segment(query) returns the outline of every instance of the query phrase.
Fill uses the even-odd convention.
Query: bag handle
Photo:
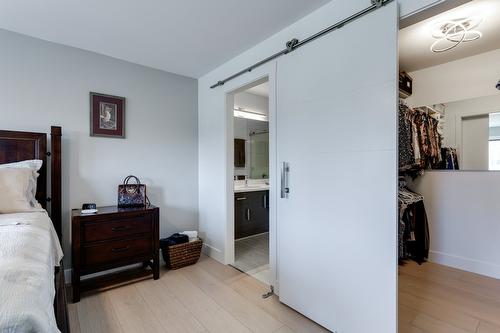
[[[124,178],[123,184],[125,188],[126,191],[131,194],[134,194],[138,192],[141,184],[139,178],[133,175],[130,175]],[[136,183],[135,185],[129,184],[130,179],[134,179]],[[132,188],[133,185],[133,191],[130,191],[129,188]]]

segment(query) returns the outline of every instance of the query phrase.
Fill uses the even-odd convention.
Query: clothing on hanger
[[[451,170],[459,170],[458,155],[457,151],[455,148],[446,147],[442,148],[441,147],[442,160],[440,164],[436,168],[440,169]]]
[[[430,238],[428,222],[424,204],[424,197],[406,188],[406,182],[400,178],[400,185],[398,193],[399,211],[398,241],[399,249],[399,257],[400,261],[411,259],[419,263],[425,262],[428,256],[430,245]]]
[[[399,166],[401,170],[430,169],[442,162],[443,159],[441,151],[441,145],[442,139],[440,131],[440,118],[439,114],[426,112],[428,108],[416,109],[409,108],[403,101],[400,101],[399,108]]]
[[[400,103],[399,108],[399,167],[403,167],[415,164],[415,156],[412,144],[412,125],[407,113],[408,107]]]

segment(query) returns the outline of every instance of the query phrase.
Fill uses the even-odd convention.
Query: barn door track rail
[[[312,41],[343,27],[347,24],[352,22],[368,14],[393,1],[394,0],[370,0],[372,5],[338,22],[312,35],[301,41],[295,38],[287,42],[286,43],[286,48],[254,64],[222,80],[218,81],[209,87],[212,89],[222,86],[227,82],[232,80],[240,76],[277,58],[287,54],[307,44]]]

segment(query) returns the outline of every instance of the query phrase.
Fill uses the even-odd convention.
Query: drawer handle
[[[116,253],[117,252],[124,252],[128,250],[129,250],[130,247],[128,246],[124,246],[126,247],[116,248],[112,248],[112,250],[111,251]]]
[[[240,197],[235,199],[238,201],[246,200],[248,198],[244,197]]]
[[[119,227],[114,227],[113,226],[112,231],[116,232],[117,231],[121,231],[125,230],[130,229],[130,226],[117,226]]]

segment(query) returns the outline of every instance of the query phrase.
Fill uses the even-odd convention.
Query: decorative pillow
[[[32,207],[37,208],[41,208],[41,206],[36,199],[37,181],[39,174],[38,172],[42,166],[43,162],[42,160],[26,160],[24,161],[16,162],[14,163],[0,164],[0,168],[24,168],[31,169],[33,174],[28,191],[29,200]]]
[[[29,195],[30,183],[33,177],[32,169],[27,168],[0,168],[0,213],[13,213],[37,211],[41,209],[31,206]]]

